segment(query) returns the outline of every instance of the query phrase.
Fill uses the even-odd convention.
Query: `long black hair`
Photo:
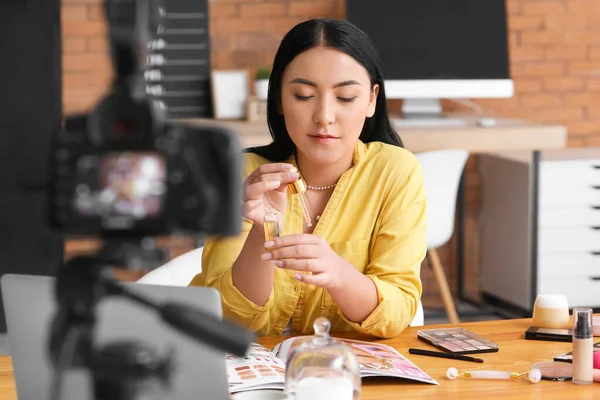
[[[376,109],[374,115],[366,120],[359,138],[365,143],[376,141],[403,147],[400,137],[391,125],[388,115],[382,64],[376,49],[369,37],[358,27],[346,20],[318,19],[312,19],[301,23],[292,28],[283,38],[274,59],[269,85],[267,103],[267,121],[273,142],[268,145],[248,149],[247,151],[257,154],[273,162],[280,162],[289,158],[295,152],[295,145],[291,139],[285,125],[284,116],[280,113],[281,107],[281,98],[282,76],[287,65],[298,55],[314,47],[323,46],[338,50],[352,57],[365,68],[370,77],[371,88],[374,84],[379,84],[379,91],[377,96]]]

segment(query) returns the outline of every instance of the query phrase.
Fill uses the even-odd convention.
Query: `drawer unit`
[[[546,277],[551,278],[572,277],[570,276],[589,278],[600,277],[600,252],[573,251],[575,252],[549,252],[542,254],[538,258],[538,283]]]
[[[512,152],[483,155],[479,158],[482,177],[481,247],[480,286],[484,298],[491,302],[522,310],[524,315],[531,315],[534,300],[538,293],[556,292],[566,294],[570,307],[581,306],[600,307],[600,148],[587,148],[532,152]]]
[[[538,216],[538,228],[541,230],[545,230],[553,228],[570,228],[575,227],[600,226],[600,206],[591,206],[589,207],[581,206],[577,207],[551,208],[551,207],[540,209]]]
[[[567,186],[548,186],[540,185],[539,198],[539,206],[543,208],[552,208],[556,209],[565,208],[576,208],[583,209],[596,206],[600,206],[600,186],[585,185]]]
[[[540,170],[539,180],[540,186],[549,186],[557,184],[563,186],[578,185],[576,184],[586,185],[591,184],[596,185],[600,185],[600,163],[596,160],[570,161],[541,161],[539,172]]]
[[[600,226],[596,229],[590,226],[584,226],[580,227],[558,228],[540,228],[538,231],[538,252],[542,254],[566,251],[577,251],[600,252]]]

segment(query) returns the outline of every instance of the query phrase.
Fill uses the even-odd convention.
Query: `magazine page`
[[[384,344],[347,339],[335,338],[344,342],[355,354],[360,364],[361,374],[362,377],[378,376],[387,377],[394,377],[406,379],[438,385],[440,384],[392,347]],[[308,336],[304,336],[287,339],[273,348],[273,352],[284,364],[296,347],[297,347],[304,341],[313,338]]]
[[[384,344],[349,340],[342,340],[351,348],[356,355],[361,366],[361,375],[365,377],[370,376],[382,376],[402,378],[427,383],[438,385],[436,381],[396,350],[392,347]]]
[[[263,389],[284,389],[285,373],[285,364],[279,359],[267,348],[254,342],[250,347],[245,357],[239,357],[232,355],[226,355],[226,361],[228,378],[229,392],[233,393],[250,390]]]

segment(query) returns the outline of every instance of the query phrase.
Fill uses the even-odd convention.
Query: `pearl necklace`
[[[307,189],[312,190],[320,191],[330,189],[336,187],[337,183],[338,182],[335,183],[330,185],[324,186],[316,186],[306,185]],[[317,215],[316,214],[315,219],[317,222],[320,220],[321,215]]]
[[[307,189],[320,191],[321,190],[325,190],[336,187],[337,183],[335,183],[330,185],[324,186],[315,186],[307,185]],[[315,219],[317,222],[320,220],[321,215],[317,215],[316,214]]]
[[[325,186],[315,186],[307,185],[307,189],[314,190],[326,190],[334,187],[338,184],[336,183],[333,184]]]
[[[306,185],[307,189],[312,190],[316,190],[318,191],[330,189],[336,187],[337,183],[338,182],[335,183],[330,185],[324,186],[316,186]],[[316,214],[315,219],[317,222],[320,220],[321,216],[322,215],[317,215]],[[350,167],[351,169],[354,165],[354,161],[353,160]]]

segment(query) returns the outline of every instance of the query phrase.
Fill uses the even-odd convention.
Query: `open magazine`
[[[261,389],[284,389],[286,363],[293,350],[305,340],[313,337],[302,336],[286,339],[271,350],[261,345],[253,343],[245,356],[241,358],[233,355],[227,355],[227,368],[229,388],[230,393]],[[362,378],[377,376],[382,377],[394,377],[438,385],[439,383],[433,379],[392,347],[384,344],[346,339],[334,338],[343,342],[350,347],[357,357],[360,364]]]

